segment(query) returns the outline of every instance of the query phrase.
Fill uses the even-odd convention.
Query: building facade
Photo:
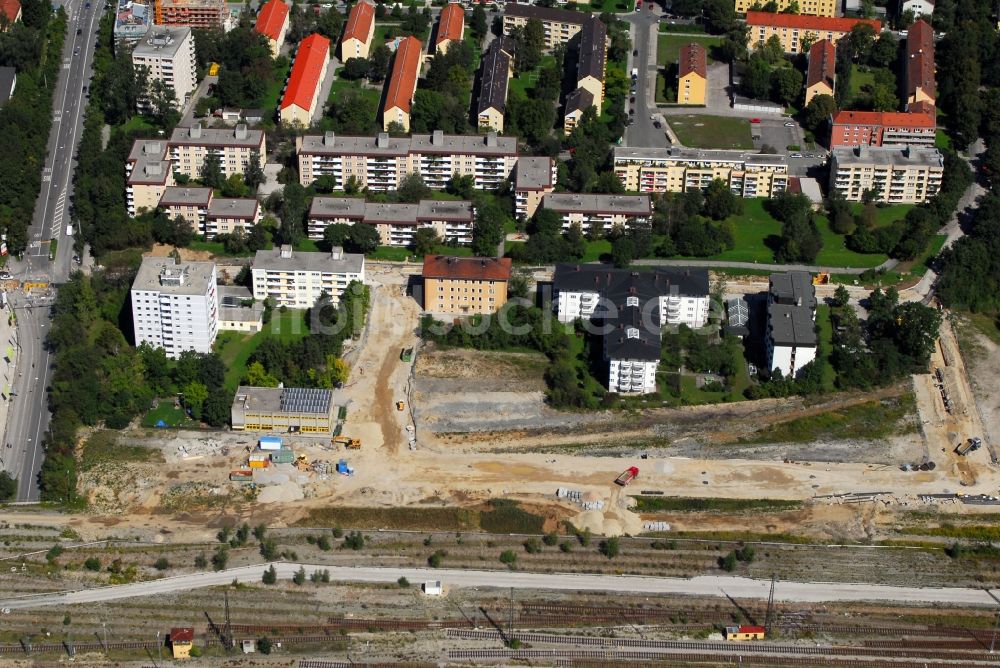
[[[617,195],[566,193],[547,193],[542,198],[541,207],[554,211],[560,215],[563,230],[568,230],[577,223],[583,232],[599,236],[616,228],[626,229],[650,224],[652,211],[649,195]]]
[[[220,234],[230,234],[240,231],[247,235],[253,226],[261,222],[262,217],[260,203],[256,198],[220,198],[212,199],[206,211],[203,233],[207,238],[211,239]]]
[[[470,315],[497,312],[506,302],[512,262],[510,258],[457,257],[437,255],[426,255],[422,270],[423,288],[423,311],[439,314]]]
[[[155,21],[157,25],[209,29],[224,29],[226,25],[228,10],[225,0],[155,0]]]
[[[153,17],[153,10],[152,3],[141,2],[134,0],[118,0],[115,24],[113,32],[116,52],[120,45],[134,45],[144,38],[152,25]]]
[[[338,303],[343,292],[352,281],[364,282],[364,258],[362,254],[344,253],[341,248],[335,247],[330,253],[293,251],[291,245],[284,245],[279,248],[257,251],[251,268],[254,299],[262,301],[271,298],[277,306],[299,309],[312,308],[323,293],[329,296],[333,303]]]
[[[932,198],[940,189],[944,168],[944,158],[936,148],[930,147],[875,148],[862,146],[854,148],[835,148],[832,152],[830,174],[830,188],[838,191],[849,201],[861,201],[866,191],[872,191],[876,201],[892,204],[921,204]]]
[[[319,433],[330,434],[335,430],[337,410],[331,390],[311,388],[265,388],[239,385],[231,409],[231,424],[234,431]]]
[[[308,127],[317,109],[321,107],[319,98],[330,60],[329,48],[330,40],[315,32],[301,41],[291,70],[285,92],[280,104],[280,122],[290,125]]]
[[[147,32],[145,37],[135,44],[131,57],[134,68],[144,67],[148,72],[148,81],[160,80],[174,92],[175,105],[178,109],[197,88],[195,46],[191,29],[186,27],[169,27],[155,26]],[[140,103],[143,108],[147,108],[149,104],[148,97],[144,95]]]
[[[513,75],[513,54],[508,52],[503,46],[504,39],[494,39],[482,57],[479,95],[477,103],[477,124],[480,129],[503,132],[509,80]]]
[[[449,3],[441,11],[434,41],[435,53],[445,53],[452,43],[460,42],[464,36],[465,9],[460,3]]]
[[[513,28],[517,27],[524,28],[530,19],[538,19],[544,28],[545,48],[549,50],[561,45],[567,44],[582,28],[584,21],[589,15],[585,13],[533,5],[508,2],[504,8],[503,21],[503,34],[509,36]]]
[[[336,136],[332,131],[321,135],[307,135],[296,138],[300,182],[306,187],[321,175],[333,176],[335,189],[343,190],[352,176],[361,188],[379,191],[395,190],[408,174],[419,173],[428,187],[441,190],[454,173],[473,176],[477,189],[495,189],[509,177],[517,161],[517,139],[512,137],[499,137],[494,131],[481,135],[447,135],[440,131],[429,134],[416,134],[405,137],[390,137],[387,132],[371,137]]]
[[[373,226],[379,234],[381,246],[412,246],[417,229],[430,228],[445,242],[466,245],[471,243],[475,212],[472,202],[423,200],[416,204],[366,202],[360,198],[315,197],[312,202],[308,216],[308,234],[311,239],[322,239],[325,228],[334,224],[350,224],[360,223]]]
[[[745,197],[772,197],[786,190],[789,182],[788,166],[785,156],[734,151],[673,148],[641,148],[615,147],[613,151],[615,171],[627,191],[648,193],[681,192],[696,189],[705,190],[715,178],[726,182],[733,193]]]
[[[213,154],[219,157],[223,175],[227,178],[235,174],[243,174],[252,157],[255,158],[262,170],[266,163],[266,152],[265,135],[263,131],[250,129],[244,124],[239,124],[234,128],[203,128],[199,123],[188,127],[178,127],[174,129],[167,144],[167,155],[175,171],[195,179],[200,178],[205,159],[208,155]]]
[[[570,135],[576,127],[580,124],[583,114],[589,109],[595,106],[593,95],[587,90],[583,88],[577,88],[566,96],[563,130],[565,135]]]
[[[272,57],[277,58],[280,53],[280,48],[284,42],[288,26],[290,21],[288,5],[282,0],[269,0],[260,8],[255,25],[255,31],[266,38],[270,47]]]
[[[354,5],[351,9],[340,45],[340,59],[343,63],[352,58],[368,58],[370,52],[375,25],[375,13],[374,6],[363,0]]]
[[[909,27],[906,41],[905,88],[906,96],[905,105],[911,105],[921,103],[936,104],[935,58],[935,50],[933,28],[925,21],[920,18]]]
[[[173,258],[144,257],[131,289],[132,312],[136,345],[146,343],[156,348],[163,348],[169,357],[176,358],[183,352],[189,350],[201,353],[210,353],[218,331],[218,304],[216,268],[214,263],[206,262],[176,263]]]
[[[812,43],[824,39],[835,43],[850,33],[854,26],[862,24],[870,25],[878,35],[881,31],[881,23],[877,20],[834,17],[808,16],[799,14],[778,14],[756,11],[747,11],[746,22],[749,32],[748,44],[752,47],[765,43],[773,36],[778,36],[785,53],[796,54],[802,52],[803,40],[808,37],[807,42]]]
[[[182,218],[198,233],[204,233],[206,215],[213,198],[213,192],[211,188],[202,187],[172,186],[166,188],[158,204],[159,208],[166,212],[171,219]]]
[[[142,210],[154,211],[167,188],[175,185],[172,166],[169,160],[165,157],[166,143],[161,140],[136,140],[133,145],[125,164],[126,186],[126,202],[128,214],[133,218]]]
[[[831,134],[829,144],[831,148],[859,146],[934,146],[936,138],[936,119],[934,113],[838,111],[830,117]]]
[[[525,219],[532,217],[542,202],[543,197],[548,193],[553,192],[555,183],[557,179],[557,169],[554,161],[547,157],[532,157],[524,156],[519,158],[515,170],[514,194],[515,198],[515,213],[518,218]]]
[[[391,72],[387,82],[386,98],[382,114],[383,130],[387,132],[394,123],[400,126],[405,132],[409,132],[410,124],[410,112],[423,60],[423,43],[411,35],[401,41],[396,51]]]
[[[818,340],[815,328],[815,314],[817,302],[811,276],[808,272],[794,271],[783,273],[775,273],[770,275],[767,309],[767,331],[765,345],[768,368],[772,374],[779,370],[784,378],[795,378],[807,364],[815,360]]]
[[[707,77],[707,56],[705,48],[699,43],[691,43],[681,47],[679,51],[678,64],[677,103],[684,105],[706,105]]]
[[[795,0],[799,14],[827,17],[836,17],[838,4],[836,0]],[[735,0],[735,11],[740,14],[748,13],[755,5],[762,4],[757,0]],[[783,12],[792,4],[792,0],[776,0],[777,7],[776,12]]]
[[[807,74],[805,85],[805,100],[803,104],[807,105],[817,95],[825,94],[834,97],[836,81],[836,47],[832,41],[824,39],[818,41],[809,48]]]
[[[903,0],[899,5],[899,12],[901,17],[905,15],[908,11],[912,12],[915,18],[919,18],[923,16],[929,17],[933,16],[935,4],[933,0]]]

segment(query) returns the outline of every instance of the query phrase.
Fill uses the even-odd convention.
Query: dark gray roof
[[[574,11],[516,3],[507,3],[503,15],[528,19],[535,18],[539,20],[572,24],[581,24],[590,14]]]
[[[603,351],[605,359],[657,361],[661,358],[661,348],[659,327],[650,322],[654,318],[659,318],[655,314],[646,316],[647,322],[643,322],[642,307],[625,306],[624,297],[613,305],[617,312],[610,324],[615,324],[614,329],[603,336]],[[629,337],[629,330],[638,335]]]
[[[630,294],[639,296],[641,300],[668,294],[675,288],[680,295],[702,297],[709,295],[709,277],[707,269],[694,267],[662,268],[640,272],[628,269],[616,269],[607,265],[595,264],[556,264],[552,288],[556,291],[596,292],[614,301],[616,295],[626,296]]]
[[[500,48],[496,39],[491,46],[483,56],[481,67],[481,82],[477,108],[477,113],[481,113],[491,108],[495,109],[504,114],[508,88],[508,75],[510,70],[511,56]]]
[[[802,347],[815,347],[817,343],[817,338],[811,309],[806,307],[776,303],[771,303],[768,307],[768,326],[770,338],[775,345]]]
[[[16,70],[12,67],[0,67],[0,105],[4,104],[10,99],[15,85],[16,77]]]
[[[566,97],[565,112],[567,115],[574,111],[584,111],[594,105],[594,99],[592,94],[584,88],[577,88]]]
[[[782,273],[774,273],[770,274],[769,301],[785,305],[798,305],[812,310],[816,308],[817,302],[815,296],[815,291],[810,273],[803,271],[791,271]]]
[[[585,21],[581,30],[580,37],[577,76],[578,81],[589,76],[604,81],[606,58],[606,41],[607,33],[605,25],[597,17],[590,17]]]

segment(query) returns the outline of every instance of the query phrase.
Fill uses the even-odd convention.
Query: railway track
[[[0,655],[48,653],[58,652],[63,653],[69,653],[71,646],[75,652],[99,652],[119,650],[156,650],[160,647],[166,647],[166,643],[158,643],[154,641],[119,641],[107,643],[107,648],[102,642],[76,642],[31,644],[30,648],[24,645],[0,645]],[[331,637],[327,635],[291,635],[289,636],[268,636],[274,642],[279,642],[287,645],[328,643],[332,641],[344,642],[343,639]],[[221,642],[215,635],[206,635],[201,642],[217,644]],[[236,638],[234,642],[238,643],[245,639],[256,641],[256,637]]]

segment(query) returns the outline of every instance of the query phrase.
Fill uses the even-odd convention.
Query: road
[[[657,68],[656,55],[659,8],[654,5],[646,5],[642,10],[626,14],[619,14],[618,17],[629,23],[633,46],[633,50],[638,52],[637,56],[629,56],[628,69],[637,68],[639,72],[635,95],[635,103],[628,106],[636,111],[632,116],[634,123],[626,128],[623,145],[635,147],[652,147],[665,148],[670,144],[663,129],[656,129],[650,116],[658,113],[655,103],[655,92]]]
[[[85,0],[69,0],[63,4],[69,18],[60,71],[53,98],[53,123],[48,143],[41,188],[28,234],[29,246],[22,260],[12,259],[8,267],[14,277],[26,282],[61,283],[67,279],[71,270],[73,238],[65,232],[70,221],[69,202],[72,196],[72,179],[76,164],[74,157],[81,133],[87,101],[82,88],[90,85],[96,36],[104,0],[94,0],[88,9]],[[37,476],[43,457],[41,442],[49,420],[45,391],[51,371],[49,354],[43,344],[50,322],[49,311],[39,297],[12,297],[12,304],[18,319],[18,375],[14,383],[14,396],[10,409],[4,442],[13,444],[9,456],[5,458],[5,468],[17,476],[19,483],[17,501],[34,501],[39,499]],[[49,239],[58,240],[55,258],[49,261]]]
[[[329,570],[333,582],[395,583],[402,576],[415,583],[439,579],[446,587],[621,592],[644,594],[664,594],[761,599],[768,599],[770,581],[724,576],[703,576],[690,579],[576,574],[548,574],[502,571],[359,567],[288,563],[274,563],[279,578],[288,580],[301,565],[308,573],[320,569]],[[987,590],[967,588],[938,588],[898,587],[867,584],[778,582],[774,598],[779,601],[813,603],[839,601],[871,601],[905,603],[934,603],[954,605],[995,607],[996,602]],[[234,581],[259,582],[267,563],[215,572],[196,573],[146,582],[61,593],[36,595],[0,601],[0,608],[19,610],[55,605],[101,602],[185,591],[203,587],[229,584]]]

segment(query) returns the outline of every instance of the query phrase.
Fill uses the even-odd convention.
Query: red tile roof
[[[341,43],[353,38],[363,42],[367,42],[375,17],[375,11],[373,6],[367,2],[363,1],[357,3],[351,10],[349,16]]]
[[[920,101],[910,104],[906,108],[908,112],[922,114],[927,114],[936,115],[936,110],[935,103],[925,100],[920,100]]]
[[[832,120],[832,125],[867,125],[872,126],[917,128],[936,127],[936,119],[934,114],[905,112],[874,112],[841,110],[834,114]]]
[[[437,255],[425,255],[422,274],[423,278],[506,281],[510,279],[511,267],[511,258],[485,258],[479,257],[465,258]]]
[[[272,40],[277,41],[285,24],[288,19],[289,9],[283,0],[270,0],[259,11],[255,27],[256,32],[265,36]]]
[[[317,33],[313,33],[301,41],[291,71],[286,90],[281,102],[281,110],[294,105],[307,110],[311,110],[312,103],[324,69],[326,66],[330,43],[329,39]]]
[[[2,14],[6,17],[8,21],[12,23],[16,21],[21,11],[21,4],[19,0],[0,0],[0,14]]]
[[[824,39],[813,44],[809,51],[806,87],[809,88],[818,83],[826,83],[832,89],[834,89],[836,61],[836,47],[832,41]]]
[[[691,43],[681,47],[679,50],[678,65],[679,69],[679,77],[683,77],[690,73],[694,72],[704,79],[707,78],[707,62],[706,51],[704,47],[697,43]]]
[[[437,36],[436,35],[435,46],[446,40],[456,41],[461,39],[463,31],[465,14],[462,5],[455,3],[449,3],[441,12],[439,20]]]
[[[920,18],[910,26],[906,40],[907,61],[906,72],[906,87],[908,96],[913,96],[919,88],[932,99],[936,98],[935,69],[935,52],[933,31],[930,25]]]
[[[421,41],[412,36],[408,36],[401,41],[397,49],[390,77],[389,85],[384,108],[384,112],[397,107],[409,114],[422,61],[423,45]]]
[[[857,24],[867,24],[872,26],[876,33],[881,32],[881,23],[877,20],[836,17],[824,17],[794,14],[779,14],[757,11],[747,11],[746,22],[748,26],[764,26],[825,32],[829,31],[847,33]]]
[[[764,633],[766,628],[762,626],[748,625],[739,626],[739,633]]]
[[[178,628],[172,628],[169,635],[171,643],[189,643],[193,642],[194,634],[194,629],[191,627],[180,627]]]

